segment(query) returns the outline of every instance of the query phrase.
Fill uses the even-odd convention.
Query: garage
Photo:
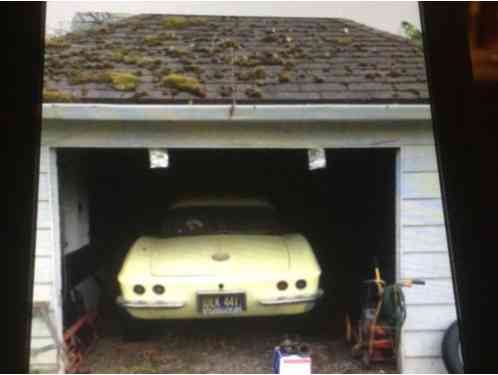
[[[99,313],[108,323],[119,321],[120,317],[114,302],[118,296],[117,275],[129,248],[140,235],[157,233],[158,224],[175,198],[184,194],[196,196],[264,196],[274,203],[284,223],[294,232],[302,233],[310,242],[323,270],[322,283],[325,294],[317,307],[306,316],[294,318],[276,317],[251,320],[238,319],[236,323],[211,321],[196,325],[196,334],[191,333],[191,342],[196,342],[206,331],[212,334],[229,325],[235,337],[246,336],[255,330],[260,330],[260,342],[274,342],[289,334],[297,334],[319,342],[325,338],[343,341],[345,309],[359,313],[361,280],[372,278],[373,257],[378,257],[385,281],[392,282],[395,278],[395,179],[396,149],[347,149],[326,151],[327,169],[310,170],[307,150],[237,149],[168,149],[170,167],[163,169],[151,169],[148,150],[102,150],[63,148],[57,151],[61,215],[61,236],[65,245],[62,269],[65,326],[70,326],[76,306],[69,294],[77,288],[88,306],[100,296]],[[163,327],[162,333],[157,335],[159,323],[154,321],[141,327],[160,337],[176,331],[181,342],[183,329]],[[119,326],[109,330],[110,339],[123,341]],[[174,325],[184,326],[186,322],[176,321]],[[102,332],[100,341],[107,340]],[[183,342],[187,348],[193,343]],[[186,370],[166,368],[160,370]]]
[[[454,303],[429,108],[420,97],[402,100],[403,90],[373,94],[366,84],[361,92],[341,89],[341,100],[333,99],[330,89],[315,82],[311,88],[322,100],[311,99],[310,91],[291,92],[295,99],[282,102],[281,93],[268,91],[263,99],[249,96],[234,101],[221,98],[211,100],[182,92],[178,98],[153,98],[147,102],[123,92],[111,100],[109,91],[99,90],[99,83],[89,82],[86,97],[77,98],[80,88],[71,91],[71,100],[61,104],[62,96],[52,96],[52,102],[44,104],[40,178],[34,301],[46,304],[53,329],[47,329],[34,311],[32,343],[32,369],[63,369],[63,354],[59,345],[65,330],[81,316],[81,310],[98,309],[100,337],[94,350],[86,356],[85,368],[95,372],[107,370],[118,372],[271,372],[272,349],[287,335],[297,334],[312,347],[314,372],[344,372],[348,370],[368,370],[351,357],[350,347],[344,343],[344,312],[359,313],[361,280],[373,277],[373,257],[377,258],[387,283],[414,277],[425,278],[427,286],[406,291],[408,317],[402,333],[400,350],[395,363],[369,369],[378,372],[441,371],[440,342],[445,328],[455,316]],[[321,285],[326,293],[311,312],[299,316],[191,321],[147,322],[143,329],[151,333],[144,343],[123,343],[115,303],[119,290],[115,280],[128,248],[138,236],[153,232],[176,197],[183,195],[224,195],[265,197],[275,205],[282,222],[309,240],[322,270]],[[168,154],[168,168],[151,168],[150,152],[158,149]],[[317,169],[310,168],[309,150],[322,151],[327,166]],[[351,23],[348,30],[359,38],[365,35],[361,25]],[[408,50],[405,42],[368,31]],[[326,27],[333,29],[335,20],[322,20]],[[60,91],[57,79],[50,83]]]

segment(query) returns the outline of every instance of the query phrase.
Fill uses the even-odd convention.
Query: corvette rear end
[[[310,311],[323,293],[319,288],[320,267],[308,241],[300,234],[269,235],[249,234],[208,234],[206,235],[182,236],[169,238],[143,237],[136,241],[129,252],[118,276],[121,292],[117,302],[133,317],[143,319],[191,319],[301,314]]]

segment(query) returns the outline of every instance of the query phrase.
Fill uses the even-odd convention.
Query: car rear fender
[[[291,273],[298,275],[313,277],[319,277],[321,273],[321,269],[312,248],[310,244],[304,236],[300,234],[290,234],[284,236],[289,253],[289,268]]]

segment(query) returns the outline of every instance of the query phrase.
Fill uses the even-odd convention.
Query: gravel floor
[[[116,321],[100,321],[100,338],[95,348],[86,355],[81,370],[90,373],[266,373],[271,373],[272,349],[281,342],[285,333],[300,334],[301,340],[311,345],[313,373],[397,373],[395,364],[385,364],[369,369],[363,368],[360,362],[351,358],[349,347],[341,337],[335,337],[322,329],[313,329],[313,322],[283,318],[248,319],[229,319],[206,321],[183,321],[165,324],[154,322],[149,326],[150,335],[146,340],[138,342],[123,342]],[[308,325],[312,329],[302,329]]]

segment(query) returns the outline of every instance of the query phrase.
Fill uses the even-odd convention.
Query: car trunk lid
[[[252,274],[264,272],[286,272],[289,268],[289,254],[285,240],[281,236],[259,235],[207,235],[205,236],[189,236],[164,239],[152,239],[149,244],[151,273],[155,276],[190,276],[224,274],[228,273],[235,274]]]

